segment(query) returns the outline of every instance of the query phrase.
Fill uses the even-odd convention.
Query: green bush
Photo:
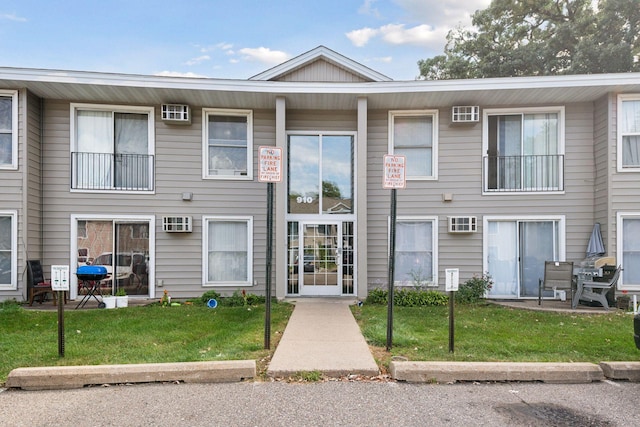
[[[431,306],[437,306],[446,305],[448,302],[448,296],[436,290],[425,290],[413,288],[394,289],[394,305],[408,307]],[[365,301],[370,304],[378,304],[380,305],[387,304],[387,299],[388,291],[380,288],[375,288],[370,291]]]
[[[457,303],[470,304],[476,303],[484,298],[487,291],[491,289],[493,282],[491,278],[488,274],[484,274],[479,277],[475,275],[460,286],[457,292],[455,292],[455,299]]]
[[[201,302],[206,305],[207,303],[210,299],[214,299],[218,301],[220,301],[220,294],[213,290],[209,290],[209,291],[204,292],[200,299]]]

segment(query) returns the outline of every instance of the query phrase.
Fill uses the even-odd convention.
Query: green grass
[[[387,306],[366,304],[362,307],[354,307],[353,311],[366,339],[372,346],[381,348],[374,352],[381,364],[386,365],[392,356],[402,356],[415,361],[498,361],[547,362],[588,362],[640,360],[640,351],[634,345],[632,316],[619,311],[613,311],[608,314],[566,314],[506,308],[490,304],[456,305],[454,315],[454,353],[449,353],[449,332],[448,307],[394,307],[393,344],[390,352],[385,352],[387,327]]]
[[[156,304],[148,306],[111,310],[64,310],[65,344],[64,358],[58,356],[58,342],[57,311],[37,311],[25,310],[14,304],[1,304],[0,309],[0,383],[4,383],[10,371],[16,367],[176,362],[225,360],[257,360],[260,370],[260,362],[268,359],[275,348],[293,308],[290,304],[271,304],[271,350],[264,350],[265,305],[248,307],[219,307],[215,310],[195,305],[184,305],[164,308]]]

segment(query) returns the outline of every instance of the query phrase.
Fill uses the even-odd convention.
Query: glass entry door
[[[353,237],[350,230],[353,226],[353,222],[345,222],[334,221],[330,222],[289,222],[289,293],[293,293],[306,296],[335,296],[353,293]]]
[[[489,293],[490,298],[533,298],[538,296],[538,280],[544,276],[544,261],[559,260],[560,244],[559,222],[555,220],[530,220],[526,221],[506,220],[504,221],[488,221],[487,258],[488,273],[495,283]]]

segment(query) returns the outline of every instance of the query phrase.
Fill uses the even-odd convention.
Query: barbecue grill
[[[100,281],[107,277],[107,269],[103,266],[82,266],[77,269],[76,275],[79,281],[79,289],[84,289],[86,292],[82,299],[76,307],[76,309],[83,306],[93,297],[98,303],[99,308],[105,308],[105,303],[98,299],[96,294],[100,292]]]

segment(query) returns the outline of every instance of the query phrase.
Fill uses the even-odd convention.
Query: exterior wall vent
[[[477,218],[474,216],[452,216],[448,218],[448,233],[473,233],[477,231]]]
[[[192,216],[163,216],[163,231],[168,232],[192,232]]]
[[[479,122],[479,106],[452,106],[452,123],[468,123]]]
[[[163,121],[168,123],[175,124],[191,124],[191,119],[190,108],[188,105],[180,104],[162,104],[161,109],[161,117]]]

